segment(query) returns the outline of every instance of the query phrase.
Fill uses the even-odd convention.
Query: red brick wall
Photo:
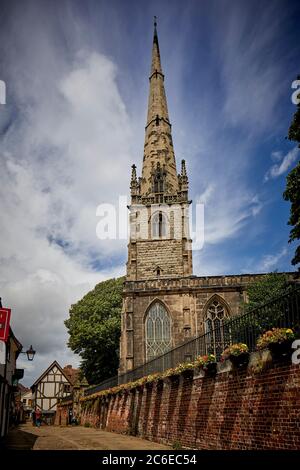
[[[57,405],[57,408],[55,416],[55,420],[54,424],[57,425],[67,426],[68,416],[68,407],[66,406],[61,406]]]
[[[146,386],[141,390],[96,401],[91,404],[89,409],[82,412],[82,425],[86,422],[114,432],[134,434],[154,441],[171,444],[178,440],[183,446],[201,449],[300,449],[300,366],[283,363],[272,363],[262,372],[252,372],[248,370],[231,370],[219,373],[215,378],[203,377],[185,378],[166,380],[162,383]]]

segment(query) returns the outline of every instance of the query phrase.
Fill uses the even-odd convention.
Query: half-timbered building
[[[59,365],[57,361],[54,361],[47,369],[34,383],[31,387],[33,396],[33,409],[39,409],[45,417],[48,416],[49,420],[55,415],[58,400],[68,395],[72,392],[74,383],[78,375],[78,371],[70,366],[63,368]],[[73,373],[70,372],[72,368]]]

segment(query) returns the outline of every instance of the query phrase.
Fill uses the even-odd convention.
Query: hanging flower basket
[[[291,357],[292,349],[292,341],[284,341],[286,342],[278,343],[270,343],[269,347],[268,347],[273,357],[278,358],[282,357],[285,358],[289,358]]]
[[[238,367],[241,368],[247,366],[247,365],[249,361],[249,353],[248,346],[244,343],[237,343],[231,345],[223,351],[222,355],[221,356],[221,361],[230,360],[234,367]]]
[[[160,379],[161,380],[167,378],[171,380],[178,379],[180,374],[180,371],[175,368],[169,368],[171,369],[167,369],[162,375]]]
[[[245,352],[237,355],[231,354],[229,357],[229,359],[234,366],[239,368],[246,367],[249,361],[249,353],[247,352]]]
[[[200,371],[204,370],[203,371],[207,374],[205,375],[211,376],[215,375],[217,371],[217,367],[216,356],[212,354],[208,354],[208,355],[199,356],[196,360],[195,362]]]
[[[142,391],[144,388],[144,384],[138,384],[135,389],[138,391]]]
[[[145,385],[146,388],[149,389],[153,387],[153,383],[155,382],[147,382]]]
[[[151,374],[146,377],[146,381],[145,386],[149,388],[152,387],[154,383],[158,381],[161,377],[161,374],[157,373],[153,373],[155,374]]]
[[[195,365],[193,362],[185,362],[181,364],[180,364],[175,368],[175,372],[179,374],[179,375],[183,375],[185,377],[190,377],[194,375],[194,371]]]
[[[259,350],[268,349],[271,353],[273,358],[278,359],[282,358],[289,359],[291,356],[292,350],[291,346],[296,336],[293,330],[289,328],[274,328],[266,332],[260,336],[257,342],[257,349]]]
[[[192,378],[194,375],[194,369],[185,369],[187,370],[183,370],[181,373],[182,376],[186,378]]]
[[[216,375],[217,371],[217,362],[210,362],[212,363],[208,363],[203,369],[208,376],[212,376]]]
[[[159,378],[156,382],[156,389],[158,390],[162,390],[164,385],[164,381],[163,378]]]
[[[180,377],[180,374],[174,374],[170,375],[166,378],[169,380],[173,382],[179,381]]]

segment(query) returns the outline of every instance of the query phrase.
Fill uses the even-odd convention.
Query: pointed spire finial
[[[184,158],[181,162],[181,174],[179,175],[178,176],[181,189],[181,191],[187,191],[188,189],[188,178],[186,168],[186,164]]]
[[[157,26],[157,16],[154,16],[154,33],[153,42],[157,44],[157,48],[158,46],[158,41]]]
[[[137,179],[136,165],[134,163],[131,168],[132,168],[131,177],[130,190],[131,188],[131,195],[135,195],[138,194],[139,190],[139,183]]]
[[[136,183],[137,181],[136,165],[134,163],[131,168],[132,168],[131,177],[131,181],[132,183]]]

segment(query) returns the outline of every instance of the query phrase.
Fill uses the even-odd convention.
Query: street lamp
[[[26,354],[27,356],[28,361],[32,361],[34,358],[36,351],[33,349],[32,344],[29,349],[26,351],[20,351],[21,354]]]
[[[28,361],[32,361],[34,358],[36,351],[33,349],[32,344],[29,349],[26,352],[28,360]]]

